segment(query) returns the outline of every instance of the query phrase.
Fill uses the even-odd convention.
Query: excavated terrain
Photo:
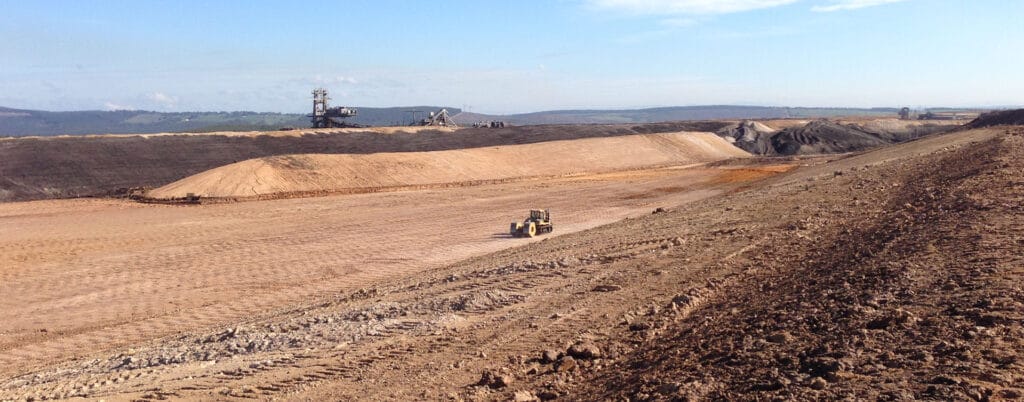
[[[289,299],[286,294],[297,290],[272,281],[233,296],[239,303],[197,301],[201,308],[149,316],[163,330],[140,334],[138,325],[62,331],[60,319],[29,306],[18,318],[27,332],[14,334],[27,347],[3,345],[0,399],[82,398],[116,400],[202,399],[403,400],[810,400],[1015,399],[1024,396],[1024,288],[1024,159],[1024,127],[1000,127],[938,135],[859,154],[816,159],[719,163],[696,175],[632,172],[629,179],[607,177],[564,186],[542,181],[531,184],[561,197],[566,208],[605,208],[564,220],[582,222],[569,234],[522,242],[508,249],[489,241],[468,253],[462,245],[476,242],[466,231],[436,226],[447,211],[465,209],[455,201],[481,203],[471,214],[485,223],[495,211],[549,198],[503,199],[500,195],[522,182],[432,193],[407,193],[442,214],[421,232],[416,210],[387,223],[401,238],[422,240],[412,247],[389,237],[374,240],[397,243],[399,253],[452,243],[460,250],[430,266],[403,270],[400,275],[371,274],[347,283],[316,280],[307,293]],[[355,197],[403,197],[396,193],[191,207],[90,205],[115,217],[119,207],[148,225],[203,222],[195,213],[220,215],[219,224],[193,233],[202,237],[239,224],[252,208],[304,209],[307,216],[335,209]],[[329,236],[322,244],[314,238],[338,231],[329,213],[321,225],[246,239],[274,245],[252,259],[269,258],[303,233],[308,237],[291,245],[305,254],[331,255],[330,246],[357,242]],[[197,251],[209,264],[240,265],[232,252],[249,253],[248,244],[230,242]],[[0,216],[5,220],[63,219],[62,201]],[[4,284],[36,270],[31,263],[43,257],[29,247],[18,257],[30,262],[19,271],[4,272]],[[269,276],[285,279],[306,263],[285,258],[272,265],[286,270]],[[121,277],[131,277],[131,254],[96,265],[125,263]],[[217,319],[195,320],[196,312],[213,313],[222,305],[230,308]],[[373,271],[384,259],[360,260],[352,269]],[[665,198],[681,187],[716,191]],[[118,247],[120,235],[106,234],[94,241]],[[247,312],[245,299],[268,301],[268,306]],[[88,253],[69,238],[65,247],[83,257]],[[51,289],[40,282],[23,288],[30,293]],[[226,274],[244,279],[248,266]],[[320,269],[338,266],[337,259],[325,259]],[[129,309],[111,319],[132,321]],[[140,296],[163,287],[139,287]],[[194,297],[215,288],[196,287]],[[275,272],[257,265],[256,274]],[[151,315],[169,307],[151,306]],[[394,198],[381,205],[404,205]],[[6,240],[8,248],[27,244]],[[169,211],[170,217],[144,211]],[[627,204],[606,204],[611,197]]]
[[[996,111],[980,115],[979,117],[969,123],[968,126],[974,128],[981,128],[1002,125],[1024,125],[1024,109],[1016,109],[1010,110]]]
[[[158,187],[213,168],[249,159],[288,154],[364,154],[384,152],[418,152],[532,143],[561,140],[684,131],[715,131],[727,123],[696,121],[631,125],[557,125],[508,127],[500,129],[466,128],[457,129],[425,129],[421,127],[354,129],[308,129],[297,131],[237,133],[82,136],[0,138],[0,202],[103,196],[126,193],[129,188]]]
[[[823,119],[806,122],[802,121],[768,121],[764,123],[747,121],[720,129],[717,134],[733,142],[736,146],[754,154],[763,155],[806,155],[855,152],[910,140],[956,129],[959,125],[949,121],[909,121],[890,119],[846,119],[830,120]]]
[[[647,401],[681,398],[734,399],[979,400],[1020,398],[1024,392],[1024,362],[1019,355],[1024,348],[1024,290],[1021,285],[1024,274],[1024,180],[1024,128],[1007,130],[975,131],[922,141],[905,149],[958,137],[973,140],[965,145],[944,147],[924,156],[879,163],[872,153],[834,163],[834,177],[809,177],[806,185],[776,187],[773,198],[796,210],[790,213],[767,207],[754,208],[759,214],[780,217],[766,246],[747,250],[735,276],[706,288],[683,294],[682,301],[699,300],[701,307],[684,315],[657,319],[636,343],[634,351],[605,370],[586,375],[574,391],[599,399],[622,397]]]
[[[556,141],[530,144],[429,152],[381,153],[366,155],[327,155],[321,154],[289,155],[249,160],[213,169],[146,192],[149,199],[166,199],[184,197],[191,193],[207,198],[239,200],[257,198],[282,198],[298,195],[391,191],[399,189],[464,186],[540,178],[562,177],[670,166],[685,166],[751,156],[711,133],[682,132]]]

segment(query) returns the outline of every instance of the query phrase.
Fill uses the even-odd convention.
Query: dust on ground
[[[0,398],[79,396],[112,400],[178,398],[205,399],[262,398],[311,399],[545,400],[818,399],[1008,399],[1021,397],[1024,304],[1022,260],[1024,128],[975,130],[935,136],[856,155],[800,162],[807,165],[763,180],[749,187],[658,209],[594,228],[387,279],[366,281],[358,288],[334,289],[264,316],[227,320],[212,327],[175,329],[174,335],[112,349],[98,348],[74,360],[6,372]],[[666,179],[647,188],[655,191],[680,185]],[[593,181],[595,195],[618,185]],[[574,206],[597,202],[573,193]],[[235,208],[260,202],[215,207]]]

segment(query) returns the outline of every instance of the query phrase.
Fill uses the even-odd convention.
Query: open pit
[[[238,196],[259,179],[273,178],[292,187],[266,186],[262,194],[324,190],[323,196],[194,205],[145,204],[110,198],[0,203],[0,400],[87,399],[124,400],[195,399],[431,400],[914,399],[1010,399],[1022,396],[1022,231],[1024,127],[1002,126],[933,135],[840,155],[753,157],[711,134],[658,134],[405,154],[271,156],[214,166],[163,190]],[[508,237],[507,225],[537,207],[551,209],[556,232],[529,240]],[[539,152],[561,158],[548,164],[523,164]],[[337,193],[338,189],[391,187],[389,192]],[[322,177],[333,177],[331,187],[318,187]]]

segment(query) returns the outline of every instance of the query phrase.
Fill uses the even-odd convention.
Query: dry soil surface
[[[560,188],[562,181],[506,184],[473,188],[188,207],[149,207],[87,204],[90,213],[71,213],[61,204],[25,204],[0,214],[41,235],[18,242],[13,231],[0,232],[4,253],[26,260],[2,275],[5,286],[27,277],[14,302],[3,305],[4,321],[20,325],[4,339],[0,398],[81,397],[100,399],[501,400],[916,400],[1020,399],[1024,380],[1024,254],[1024,128],[991,128],[930,137],[855,155],[837,156],[773,176],[783,168],[731,169],[704,183],[730,189],[716,194],[666,194],[684,186],[689,170],[644,172],[663,179],[589,180]],[[562,225],[597,214],[613,223],[540,241],[500,239],[493,215],[503,203],[518,210],[531,192],[505,192],[529,185],[552,194],[544,203],[562,203]],[[122,294],[163,313],[146,318],[123,310],[108,327],[58,330],[63,321],[84,323],[64,298],[83,297],[104,286],[114,291],[96,297],[96,312],[126,303],[101,304]],[[385,208],[383,198],[373,219],[407,218],[387,223],[397,237],[372,231],[346,239],[337,222],[359,215],[336,207],[376,197],[425,197],[426,207]],[[129,250],[149,243],[128,244],[135,230],[181,236],[152,251],[129,254],[75,247],[84,235],[68,228],[105,215],[125,221],[120,231],[95,236],[97,245]],[[121,266],[100,278],[73,274],[57,288],[61,270],[29,250],[54,244],[98,271]],[[409,268],[419,262],[379,260],[345,247],[346,242],[376,247],[419,260],[442,254],[434,267]],[[147,279],[131,280],[133,269],[144,269],[143,278],[177,273],[171,284],[137,290],[116,283],[147,283]],[[200,302],[187,308],[153,305],[179,291]],[[296,286],[244,285],[252,275],[294,281]],[[619,217],[671,202],[680,204],[667,212]],[[466,230],[453,230],[451,211],[473,210],[459,217]],[[166,223],[189,223],[199,238],[191,247],[189,231]],[[523,246],[481,255],[493,241],[495,251],[514,241]],[[130,328],[164,328],[166,336],[136,331]],[[188,290],[195,283],[215,284],[212,288]],[[261,209],[278,211],[249,221]],[[172,214],[147,221],[131,217]],[[262,301],[289,308],[256,307]]]
[[[463,185],[543,177],[560,177],[664,166],[681,166],[750,156],[714,134],[682,132],[543,142],[532,144],[426,152],[327,155],[323,154],[288,155],[249,160],[224,166],[194,175],[148,192],[147,197],[166,199],[185,196],[190,193],[204,197],[237,198],[277,196],[397,188]]]
[[[472,148],[585,138],[686,131],[715,131],[728,123],[716,122],[673,122],[629,125],[556,125],[509,127],[500,129],[462,128],[456,130],[411,128],[324,129],[268,132],[41,137],[33,138],[0,138],[0,202],[112,195],[134,187],[158,187],[207,170],[248,159],[279,155],[302,154],[362,154],[386,152],[416,152]]]
[[[66,200],[0,204],[0,335],[0,377],[11,379],[68,360],[91,362],[113,349],[125,354],[147,341],[168,336],[154,345],[191,334],[244,323],[318,300],[328,301],[359,288],[391,282],[467,258],[540,240],[508,238],[508,222],[521,219],[529,207],[551,208],[557,234],[573,233],[628,217],[647,214],[653,209],[705,198],[790,168],[756,164],[745,167],[674,167],[468,187],[185,207],[140,204],[111,200]],[[65,380],[45,383],[51,389],[39,396],[107,395],[130,389],[84,390]],[[223,358],[202,354],[153,360],[154,365],[185,363],[207,365]],[[0,399],[13,397],[25,382],[0,382]],[[149,377],[138,384],[153,384],[157,377]]]

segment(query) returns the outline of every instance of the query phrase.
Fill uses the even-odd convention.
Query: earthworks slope
[[[526,178],[558,177],[664,166],[680,166],[750,156],[719,137],[709,133],[669,133],[557,141],[532,144],[427,152],[383,153],[364,155],[333,155],[313,154],[278,156],[249,160],[221,167],[192,176],[148,192],[147,197],[158,198],[184,197],[189,192],[203,197],[238,198],[277,195],[321,193],[493,182]]]
[[[158,187],[213,168],[249,159],[278,155],[315,153],[328,154],[356,154],[445,150],[636,134],[687,131],[714,131],[728,123],[710,122],[679,122],[635,125],[561,125],[514,127],[495,129],[424,130],[419,128],[329,129],[274,132],[54,137],[0,138],[0,202],[112,195],[133,187]]]

